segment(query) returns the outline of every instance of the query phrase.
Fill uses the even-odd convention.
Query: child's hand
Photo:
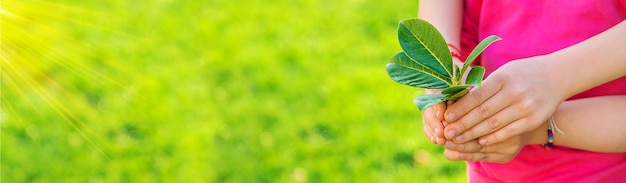
[[[559,74],[557,70],[547,68],[555,68],[546,65],[551,62],[540,55],[507,63],[491,74],[484,82],[482,87],[475,88],[455,103],[447,107],[445,119],[451,123],[445,127],[445,137],[457,143],[464,143],[479,138],[477,142],[484,145],[490,145],[499,143],[511,138],[535,129],[546,121],[560,103],[565,99],[563,89],[553,75]]]
[[[444,156],[449,160],[458,161],[475,161],[498,162],[503,163],[508,162],[513,159],[522,148],[525,144],[523,139],[526,137],[518,135],[498,143],[490,145],[482,145],[477,142],[477,140],[472,140],[464,143],[458,144],[451,141],[446,141],[444,145],[446,149],[444,152]]]
[[[546,138],[546,132],[547,124],[545,124],[527,133],[509,138],[501,142],[490,145],[483,145],[479,144],[477,139],[472,140],[464,143],[455,143],[449,140],[445,142],[444,147],[447,149],[444,151],[444,155],[448,160],[461,161],[476,161],[499,162],[503,163],[508,162],[514,158],[525,145],[534,144],[541,144],[547,141]]]
[[[444,137],[443,132],[445,126],[443,121],[444,119],[443,115],[446,109],[446,103],[442,102],[431,107],[422,112],[422,120],[424,128],[424,132],[426,136],[433,144],[444,145],[445,141]],[[441,90],[426,89],[425,92],[427,94],[434,94],[441,93]]]

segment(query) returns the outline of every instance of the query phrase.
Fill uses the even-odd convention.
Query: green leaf
[[[403,51],[413,60],[414,60],[444,76],[451,77],[453,73],[452,58],[446,42],[443,37],[435,27],[426,21],[418,19],[408,19],[400,22],[398,30],[398,37]]]
[[[486,69],[482,67],[475,67],[470,70],[467,77],[463,83],[463,77],[468,69],[479,54],[480,54],[491,44],[502,39],[496,36],[490,36],[481,41],[470,54],[462,66],[454,65],[452,61],[452,57],[445,41],[443,37],[435,27],[426,21],[418,19],[408,19],[400,22],[398,29],[398,38],[403,51],[397,54],[391,59],[390,63],[386,65],[386,69],[390,77],[395,81],[399,83],[420,88],[443,89],[442,94],[435,94],[423,95],[415,98],[414,102],[422,111],[438,103],[448,100],[457,100],[468,93],[471,86],[480,86]]]
[[[447,95],[443,94],[425,94],[427,95],[422,95],[415,98],[414,101],[414,102],[421,111],[423,111],[434,105],[442,102],[446,100]]]
[[[470,70],[465,82],[466,85],[477,86],[481,86],[485,71],[485,68],[480,66],[476,66],[471,69]]]
[[[465,88],[461,90],[453,95],[448,95],[448,98],[447,96],[446,100],[450,100],[455,101],[467,94],[469,91],[469,89]]]
[[[461,71],[458,65],[454,64],[455,70],[454,69],[455,77],[453,79],[453,85],[458,84],[460,84],[462,79],[462,75],[460,71]]]
[[[412,60],[404,53],[400,52],[391,59],[389,64],[387,64],[386,69],[390,77],[395,81],[399,83],[415,87],[426,88],[441,89],[449,87],[451,84],[451,77],[443,75],[419,63]]]
[[[469,87],[468,85],[460,85],[458,86],[454,86],[446,88],[442,91],[442,94],[451,95],[453,95]]]
[[[443,90],[441,94],[445,94],[447,96],[446,100],[456,100],[464,95],[470,90],[466,89],[471,86],[468,85],[458,85],[460,86],[455,86],[449,87]]]
[[[461,70],[461,73],[464,74],[468,68],[472,63],[478,56],[480,54],[490,45],[495,42],[501,40],[501,38],[497,36],[493,35],[491,35],[481,41],[472,51],[466,59]]]

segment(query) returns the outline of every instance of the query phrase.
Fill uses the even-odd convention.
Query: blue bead
[[[548,140],[553,140],[554,139],[553,136],[548,136]]]

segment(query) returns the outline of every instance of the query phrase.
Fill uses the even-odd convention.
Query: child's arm
[[[553,130],[554,138],[554,144],[584,150],[600,152],[626,152],[626,96],[604,96],[602,97],[595,97],[569,101],[563,102],[559,107],[554,115],[555,122],[559,128],[565,132],[564,135]],[[528,144],[543,144],[547,142],[547,132],[548,124],[546,123],[532,132]]]
[[[555,145],[590,151],[610,153],[626,152],[626,95],[618,96],[605,96],[566,101],[561,104],[554,115],[556,124],[566,134],[560,134],[554,128],[553,131]],[[522,135],[516,136],[495,144],[487,145],[481,145],[475,140],[470,141],[460,144],[448,140],[445,144],[446,149],[443,155],[450,160],[478,161],[501,162],[508,162],[526,145],[539,145],[547,143],[547,130],[548,126],[546,122],[538,128]]]
[[[480,137],[479,142],[486,145],[494,144],[515,136],[529,132],[541,125],[545,125],[544,120],[548,119],[562,101],[578,93],[626,75],[626,41],[626,19],[611,28],[586,40],[571,46],[549,54],[522,59],[510,62],[497,69],[486,78],[482,86],[471,90],[467,95],[448,107],[446,113],[446,120],[451,122],[446,128],[444,133],[448,139],[453,139],[458,143],[463,143]]]
[[[453,0],[420,0],[419,5],[418,18],[428,21],[440,32],[446,41],[448,43],[458,48],[460,45],[460,40],[462,20],[463,1]],[[444,126],[443,125],[443,114],[446,109],[445,103],[439,103],[424,111],[422,111],[422,120],[424,128],[424,132],[427,137],[432,143],[442,145],[444,144],[445,140],[443,133]],[[440,93],[440,90],[430,90],[426,89],[425,93]],[[453,58],[453,61],[458,64],[460,62],[457,58]]]
[[[420,0],[419,5],[418,18],[425,20],[432,24],[443,36],[447,43],[460,47],[460,41],[462,21],[463,7],[463,1],[451,0]]]

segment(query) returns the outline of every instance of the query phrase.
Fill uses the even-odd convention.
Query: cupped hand
[[[424,132],[426,136],[433,144],[444,145],[445,141],[445,136],[444,138],[443,132],[445,125],[444,119],[443,115],[446,109],[447,104],[444,102],[434,105],[427,109],[422,112],[422,120],[423,124]],[[425,91],[426,94],[434,94],[441,93],[441,90],[427,89]]]
[[[459,161],[477,161],[496,162],[503,163],[508,162],[514,158],[521,150],[526,145],[539,145],[547,142],[547,135],[546,133],[547,123],[526,133],[519,135],[513,136],[503,141],[489,145],[483,145],[479,143],[477,139],[471,140],[464,143],[456,143],[449,140],[445,142],[444,146],[445,148],[444,155],[448,160]]]
[[[482,145],[477,142],[477,140],[473,140],[460,144],[455,143],[451,141],[447,141],[444,146],[445,146],[444,157],[449,160],[456,161],[474,161],[497,162],[503,163],[508,162],[514,158],[519,152],[525,144],[523,142],[521,136],[515,136],[513,137],[498,143],[490,145]]]
[[[545,122],[561,102],[565,100],[565,94],[559,86],[555,76],[559,70],[555,68],[549,68],[549,61],[542,56],[536,56],[509,62],[498,69],[486,78],[481,87],[474,88],[465,96],[453,104],[449,105],[445,114],[445,121],[451,122],[445,128],[444,133],[445,137],[457,143],[464,143],[477,139],[477,143],[484,145],[494,145],[532,130]]]

